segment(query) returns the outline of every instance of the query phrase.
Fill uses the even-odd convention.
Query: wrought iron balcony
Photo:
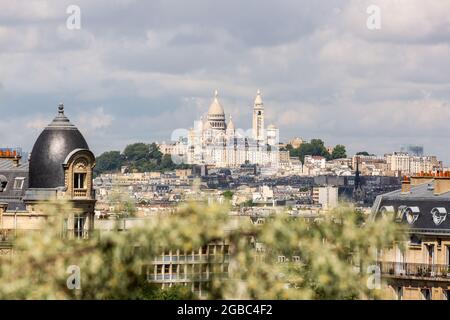
[[[442,264],[427,264],[413,263],[391,262],[377,262],[381,270],[381,274],[394,277],[407,277],[441,279],[445,279],[450,281],[450,265]]]

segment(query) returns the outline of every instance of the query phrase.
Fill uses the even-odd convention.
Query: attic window
[[[416,236],[418,235],[412,235],[410,238],[410,244],[415,245],[420,245],[422,243],[420,238],[418,237]]]
[[[84,173],[75,173],[74,176],[74,189],[85,189],[86,187],[86,174]]]
[[[0,192],[3,192],[6,188],[8,182],[5,176],[1,175],[0,178]]]
[[[13,189],[18,190],[22,190],[23,188],[25,178],[23,177],[17,177],[16,179],[15,177]]]
[[[408,207],[405,211],[405,213],[406,219],[409,224],[413,224],[418,218],[420,213],[420,211],[418,207]]]

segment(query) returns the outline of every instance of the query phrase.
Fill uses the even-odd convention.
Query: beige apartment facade
[[[95,194],[93,186],[93,169],[95,165],[95,157],[89,148],[83,136],[64,114],[64,107],[61,103],[58,108],[58,114],[48,126],[44,129],[35,142],[29,159],[21,159],[18,155],[14,160],[7,157],[0,157],[0,178],[1,182],[0,195],[0,246],[2,254],[11,254],[14,238],[21,233],[32,232],[38,232],[43,228],[49,217],[47,213],[41,211],[41,206],[51,201],[62,200],[70,202],[74,209],[72,214],[64,219],[64,229],[67,237],[86,238],[93,229],[94,221]]]
[[[450,212],[450,173],[437,172],[432,175],[421,175],[405,178],[402,184],[402,189],[393,192],[378,196],[372,209],[372,217],[376,219],[383,215],[390,215],[395,222],[406,225],[405,242],[393,244],[390,248],[383,248],[379,250],[377,259],[381,274],[387,285],[386,289],[393,299],[404,300],[448,300],[450,288],[450,220],[448,216]]]

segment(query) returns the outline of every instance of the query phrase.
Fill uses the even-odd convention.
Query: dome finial
[[[259,88],[257,91],[257,95],[256,95],[254,103],[255,107],[261,107],[263,104],[262,98],[261,91]]]
[[[218,98],[218,89],[215,89],[214,93],[214,97],[217,98]]]
[[[58,106],[58,112],[60,115],[64,115],[64,104],[62,103],[61,102]]]

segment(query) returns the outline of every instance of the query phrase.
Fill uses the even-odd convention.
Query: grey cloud
[[[367,1],[336,0],[304,1],[293,0],[271,1],[246,1],[174,0],[134,1],[130,0],[94,1],[80,0],[78,4],[82,10],[82,31],[65,30],[65,8],[72,1],[18,1],[0,13],[0,68],[2,72],[0,110],[7,121],[24,121],[23,114],[40,119],[52,119],[58,102],[63,99],[72,120],[82,119],[81,127],[89,127],[87,114],[100,106],[109,117],[108,125],[86,130],[90,144],[96,153],[109,149],[122,149],[126,143],[135,141],[168,140],[173,129],[190,127],[194,120],[207,110],[213,89],[218,88],[227,114],[232,114],[239,127],[247,128],[251,122],[251,103],[257,88],[263,89],[269,121],[279,125],[282,137],[302,136],[306,138],[323,137],[328,144],[345,143],[352,152],[364,149],[379,153],[392,151],[405,143],[423,143],[429,152],[434,152],[446,161],[450,161],[450,152],[441,146],[448,116],[450,49],[448,42],[450,31],[445,2],[425,4],[418,0],[408,1],[406,7],[395,7],[392,1],[382,0],[378,1],[383,10],[383,28],[378,32],[369,32],[365,26]],[[36,129],[32,126],[24,129],[23,138],[2,134],[2,142],[30,149]]]

